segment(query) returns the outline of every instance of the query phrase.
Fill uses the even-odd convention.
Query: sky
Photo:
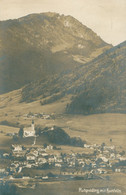
[[[126,0],[0,0],[0,20],[14,19],[17,18],[33,13],[39,13],[46,12],[51,11],[49,12],[54,12],[66,15],[70,15],[74,17],[98,34],[103,40],[114,45],[116,45],[126,40]]]

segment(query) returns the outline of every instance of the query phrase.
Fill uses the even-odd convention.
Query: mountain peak
[[[3,88],[5,92],[22,87],[24,85],[34,80],[38,79],[42,77],[43,79],[53,74],[59,74],[60,72],[72,69],[93,59],[107,49],[111,48],[111,45],[106,43],[95,33],[90,29],[71,16],[66,16],[51,12],[47,12],[45,13],[35,14],[31,14],[27,16],[14,20],[0,22],[0,56],[2,60],[0,60],[0,93],[3,93]],[[4,74],[6,70],[6,75]]]
[[[49,18],[53,17],[57,17],[61,15],[60,14],[53,12],[44,12],[42,13],[33,13],[22,17],[17,19],[17,20],[21,21],[29,19],[28,20],[30,19],[37,18],[39,18],[44,19],[45,17]]]
[[[79,38],[83,38],[87,40],[92,40],[97,39],[97,41],[105,42],[99,37],[98,35],[89,28],[80,22],[72,16],[68,15],[64,15],[64,14],[61,15],[57,13],[53,12],[46,12],[42,13],[36,13],[28,15],[24,17],[18,19],[19,22],[28,22],[30,23],[35,22],[36,24],[39,23],[45,25],[56,25],[56,23],[62,27],[60,28],[65,28],[71,32],[69,33],[73,33],[74,36],[78,36]]]

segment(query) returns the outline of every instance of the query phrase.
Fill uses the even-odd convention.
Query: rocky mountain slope
[[[35,80],[46,79],[55,74],[59,74],[60,72],[72,69],[93,59],[104,51],[108,49],[113,46],[106,43],[90,29],[85,26],[74,18],[70,16],[66,16],[53,13],[43,13],[41,14],[33,14],[28,16],[13,20],[4,21],[0,21],[0,93],[2,93],[17,89],[30,82]]]
[[[47,81],[43,80],[36,82],[34,82],[26,86],[22,91],[22,101],[26,101],[29,102],[40,99],[42,105],[45,104],[51,103],[62,98],[62,97],[70,95],[72,96],[71,103],[67,105],[66,109],[67,113],[91,114],[96,113],[112,112],[116,112],[125,113],[126,111],[126,76],[125,78],[126,72],[126,42],[124,42],[119,45],[110,49],[99,56],[90,62],[89,62],[84,65],[78,67],[72,71],[68,71],[57,76],[52,77]]]

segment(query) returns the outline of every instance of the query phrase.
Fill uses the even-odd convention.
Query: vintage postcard
[[[126,0],[14,0],[0,0],[0,195],[98,195],[112,195],[126,195]]]

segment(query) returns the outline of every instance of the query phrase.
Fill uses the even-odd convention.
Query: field
[[[94,195],[99,194],[97,193],[93,193],[87,192],[89,193],[83,192],[79,192],[79,188],[85,189],[87,190],[92,189],[97,190],[97,191],[102,189],[103,190],[112,190],[117,189],[115,190],[120,190],[121,193],[104,193],[99,193],[100,194],[104,194],[102,195],[109,194],[113,195],[118,194],[125,195],[126,191],[125,185],[123,188],[120,184],[117,183],[119,182],[114,182],[114,180],[109,181],[105,180],[79,180],[81,181],[76,181],[58,182],[44,182],[38,185],[36,189],[37,190],[29,189],[31,190],[25,189],[20,190],[20,195],[22,194],[27,195],[35,195],[33,194],[37,193],[37,195],[74,195],[86,194],[90,195]],[[123,184],[126,180],[126,176],[124,181],[124,177],[123,176]],[[115,178],[119,177],[115,175],[114,175]],[[122,177],[122,175],[119,176]]]
[[[96,114],[98,115],[82,116],[62,115],[58,115],[56,119],[55,120],[49,119],[50,120],[42,119],[35,119],[35,124],[37,125],[38,124],[44,126],[42,127],[48,126],[52,126],[54,125],[62,127],[71,137],[81,137],[81,139],[85,140],[89,143],[93,143],[100,144],[104,142],[108,145],[113,144],[111,145],[115,145],[119,148],[125,150],[126,148],[126,143],[125,139],[126,135],[126,115],[124,114]],[[2,130],[7,133],[9,133],[18,132],[19,128],[12,127],[6,126],[1,126],[0,124],[0,131]],[[19,117],[18,120],[19,123],[25,125],[30,125],[31,123],[31,119],[27,119],[27,120],[22,117]],[[10,137],[8,137],[1,133],[0,136],[0,145],[3,145],[4,141],[6,141],[10,139]],[[5,118],[7,119],[5,120],[16,122],[16,117],[12,115],[12,120],[10,116]],[[110,143],[110,139],[112,139],[112,143]]]

